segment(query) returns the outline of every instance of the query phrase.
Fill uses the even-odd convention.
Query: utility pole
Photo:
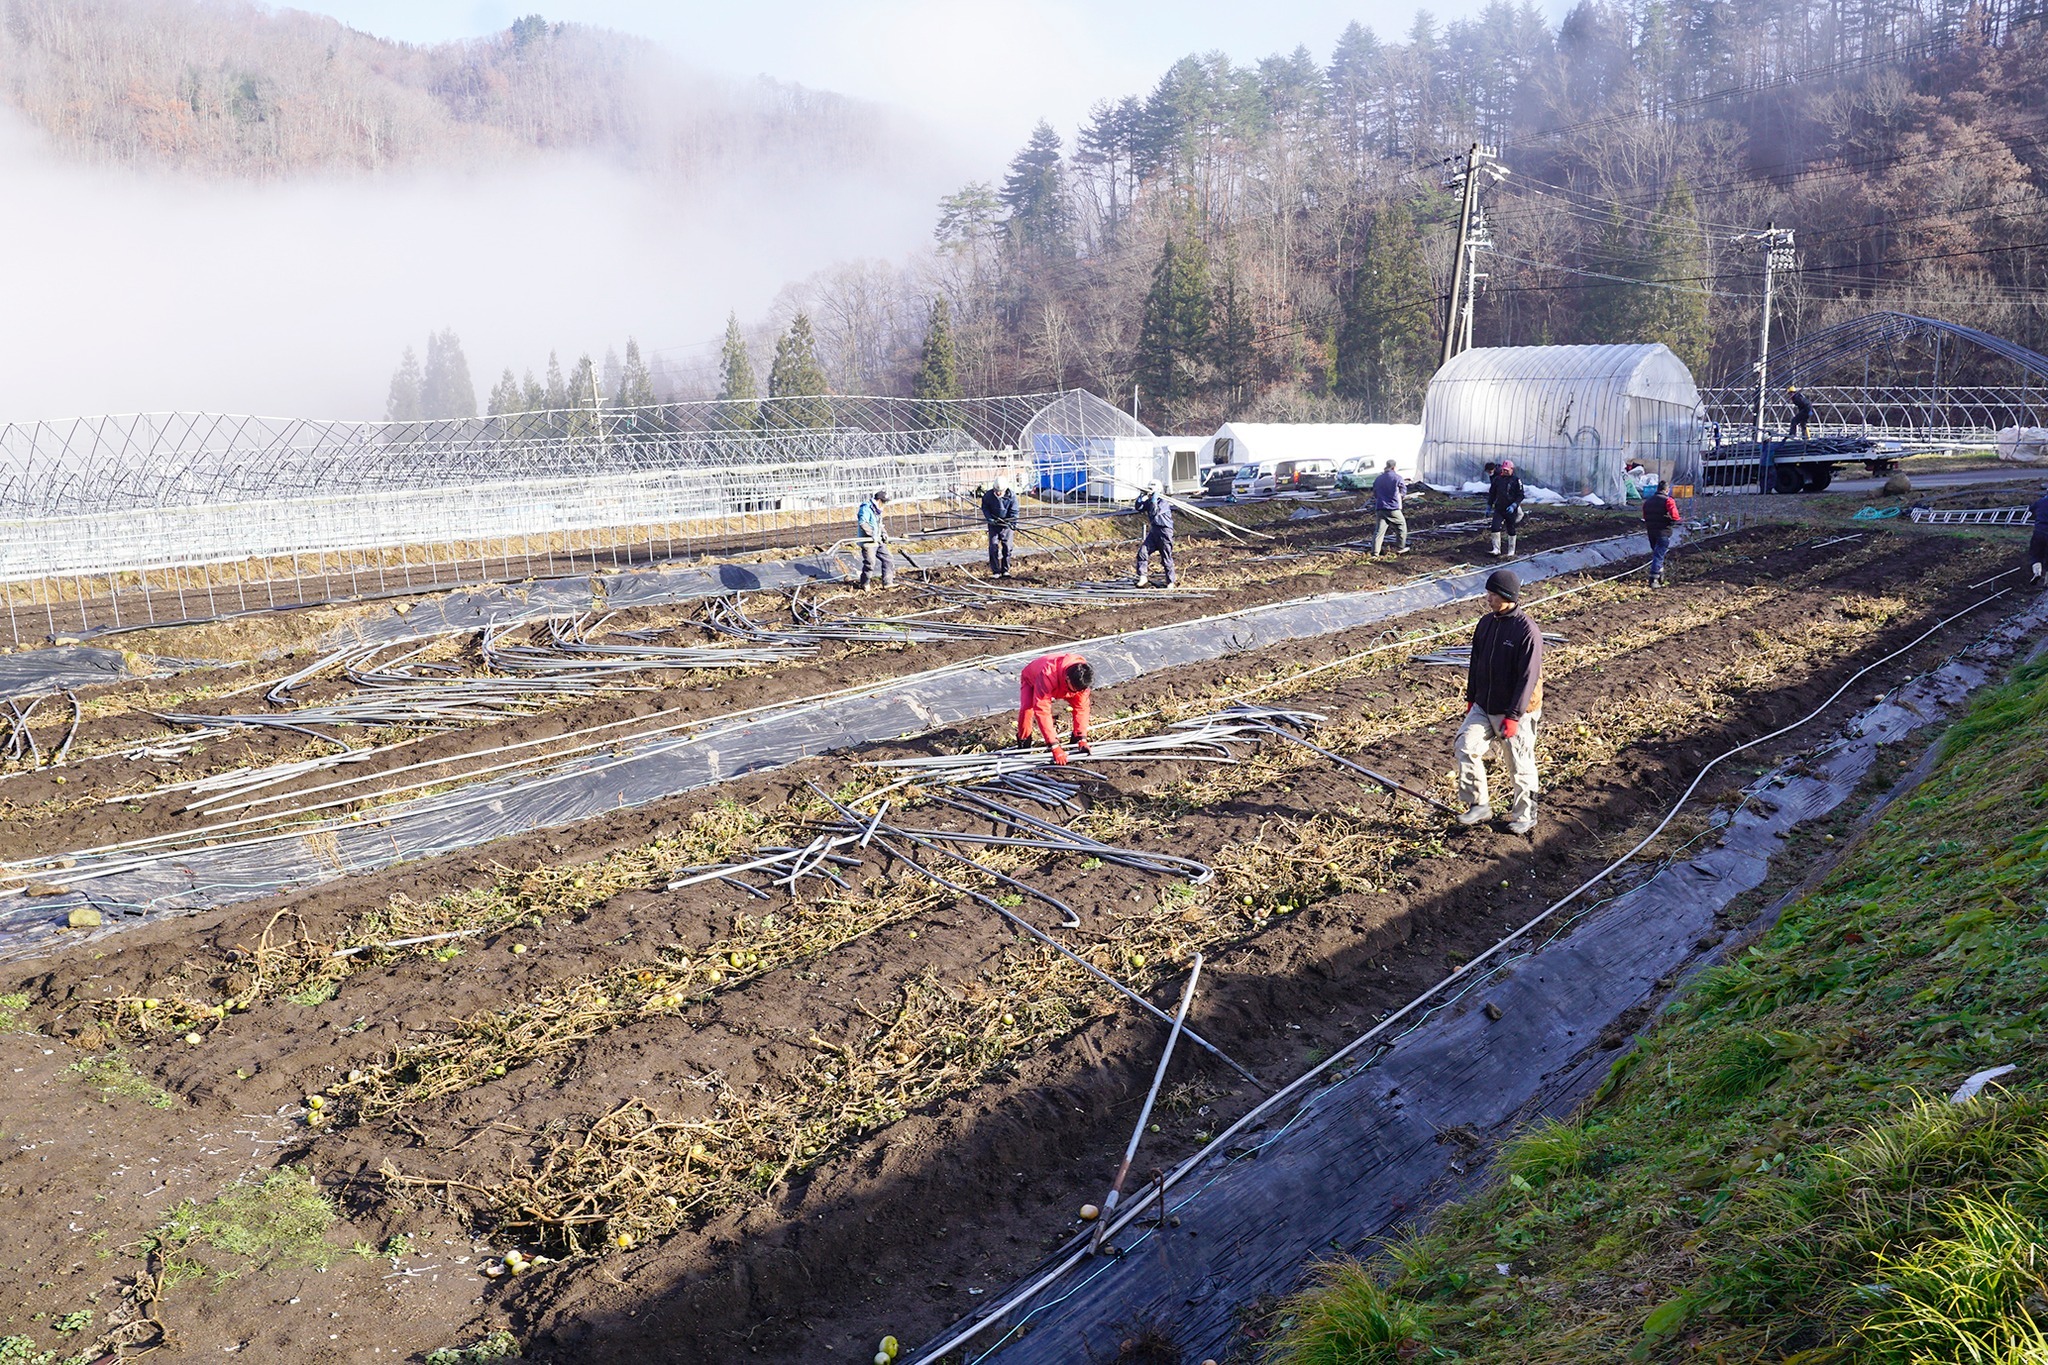
[[[1478,252],[1493,250],[1494,245],[1483,207],[1475,209],[1472,226],[1466,245],[1466,283],[1462,316],[1462,340],[1460,350],[1472,349],[1473,344],[1473,330],[1476,296],[1480,283],[1490,277],[1478,269]]]
[[[1445,318],[1440,364],[1448,363],[1457,350],[1462,323],[1466,346],[1470,345],[1469,316],[1461,312],[1461,302],[1469,309],[1469,267],[1468,263],[1481,173],[1486,173],[1497,181],[1506,177],[1508,171],[1499,165],[1493,149],[1474,142],[1463,159],[1463,164],[1454,168],[1447,158],[1445,187],[1461,190],[1461,207],[1450,295]]]
[[[1757,388],[1753,419],[1753,440],[1761,443],[1763,439],[1769,379],[1768,370],[1771,319],[1775,274],[1796,268],[1796,256],[1793,229],[1776,229],[1774,221],[1763,230],[1737,234],[1731,240],[1737,244],[1756,247],[1764,252],[1764,283],[1760,329],[1759,356],[1755,365]]]

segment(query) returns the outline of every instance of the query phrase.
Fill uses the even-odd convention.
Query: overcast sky
[[[1282,5],[1245,0],[1123,0],[1106,4],[1061,0],[756,0],[752,3],[676,3],[672,0],[302,0],[293,7],[329,14],[368,32],[414,42],[444,41],[501,30],[523,12],[602,26],[649,37],[700,67],[738,76],[764,75],[901,105],[941,121],[985,157],[1008,157],[1042,116],[1067,135],[1096,99],[1147,92],[1171,62],[1192,52],[1223,50],[1242,63],[1304,44],[1323,62],[1345,26],[1355,19],[1388,38],[1406,34],[1418,5],[1414,0],[1293,0]],[[1441,20],[1478,9],[1477,0],[1427,5]]]

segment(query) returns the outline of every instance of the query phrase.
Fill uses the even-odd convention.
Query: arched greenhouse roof
[[[1454,357],[1431,379],[1424,405],[1422,473],[1432,485],[1456,485],[1479,477],[1485,461],[1514,458],[1527,482],[1568,495],[1594,494],[1613,502],[1625,497],[1621,471],[1634,458],[1678,482],[1690,482],[1697,469],[1698,390],[1686,365],[1664,344],[1474,348]]]

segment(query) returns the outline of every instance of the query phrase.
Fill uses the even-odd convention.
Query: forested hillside
[[[253,179],[273,179],[310,171],[475,166],[530,151],[598,150],[645,170],[689,176],[771,160],[789,168],[868,166],[885,174],[899,130],[883,110],[841,97],[768,82],[740,86],[691,71],[652,45],[620,34],[528,16],[500,33],[468,43],[416,46],[376,38],[324,17],[233,0],[0,0],[0,86],[7,100],[69,156]]]
[[[2041,204],[2048,52],[2039,9],[1933,0],[1694,0],[1626,5],[1583,0],[1553,27],[1535,7],[1497,1],[1477,17],[1442,26],[1421,15],[1399,42],[1353,26],[1325,59],[1303,49],[1246,65],[1216,53],[1181,60],[1149,92],[1101,102],[1080,129],[1038,128],[1001,181],[968,185],[941,205],[934,257],[884,281],[869,267],[811,281],[791,297],[817,317],[835,379],[853,387],[905,387],[916,369],[930,295],[950,299],[962,385],[981,392],[1081,385],[1127,400],[1138,383],[1147,420],[1197,430],[1227,415],[1336,413],[1411,419],[1436,358],[1458,200],[1445,187],[1445,160],[1481,142],[1510,174],[1480,196],[1489,237],[1473,327],[1476,344],[1650,340],[1671,343],[1705,383],[1744,382],[1754,353],[1761,253],[1735,236],[1773,223],[1797,231],[1798,270],[1781,280],[1779,328],[1787,336],[1884,306],[1965,320],[2039,347],[2048,340]],[[836,345],[842,334],[865,338],[857,356]]]

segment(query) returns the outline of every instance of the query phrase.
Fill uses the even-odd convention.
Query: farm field
[[[154,1342],[274,1359],[402,1359],[508,1336],[531,1360],[869,1359],[880,1336],[926,1341],[1062,1243],[1116,1166],[1163,1031],[1081,962],[1170,1010],[1195,951],[1208,961],[1190,1026],[1269,1086],[1291,1078],[1490,944],[1635,841],[1707,757],[1803,715],[1852,673],[1983,598],[2015,558],[2008,540],[1778,524],[1725,531],[1680,550],[1665,590],[1616,569],[1535,584],[1526,604],[1552,633],[1542,733],[1543,821],[1529,839],[1453,821],[1277,736],[1230,744],[1226,764],[1183,749],[1097,763],[1066,807],[1032,808],[1114,856],[989,843],[944,864],[951,889],[876,846],[842,846],[831,879],[673,881],[805,843],[903,776],[872,762],[1001,747],[1007,716],[833,754],[593,819],[128,929],[0,968],[0,1057],[16,1076],[0,1159],[0,1216],[26,1236],[0,1264],[0,1328],[62,1358]],[[1190,538],[1182,597],[986,601],[931,619],[1038,632],[896,645],[854,639],[739,670],[620,669],[598,688],[528,699],[448,728],[239,726],[168,756],[162,714],[246,714],[317,652],[81,692],[78,724],[53,713],[37,744],[72,741],[67,764],[0,778],[8,857],[47,857],[155,835],[204,840],[220,813],[163,788],[332,755],[341,734],[368,756],[260,788],[287,811],[317,796],[374,810],[404,768],[455,788],[499,751],[615,724],[728,715],[1005,652],[1398,582],[1484,558],[1477,534],[1417,535],[1415,554],[1375,561],[1355,548],[1371,519],[1334,504],[1326,517],[1262,524],[1277,539],[1250,547]],[[1352,631],[1151,673],[1097,696],[1103,736],[1157,735],[1244,701],[1307,713],[1314,743],[1444,801],[1464,673],[1424,656],[1462,642],[1475,610],[1468,601]],[[1178,1062],[1137,1165],[1161,1167],[1201,1146],[1261,1093],[1237,1072],[1193,1047]],[[940,603],[909,581],[885,593],[747,598],[746,619],[770,630],[853,613],[903,621]],[[677,649],[711,646],[696,605],[624,610],[580,630],[587,643]],[[990,839],[1016,830],[918,781],[888,792],[892,825]],[[1025,589],[1128,577],[1127,543],[1022,560]],[[1873,694],[1925,669],[2011,609],[1994,600],[1865,680]],[[411,662],[440,682],[507,676],[475,636],[433,643]],[[1522,541],[1523,553],[1633,530],[1615,514],[1546,515]],[[327,672],[289,690],[293,708],[338,708],[377,689]],[[1664,837],[1679,846],[1754,768],[1733,772]],[[546,626],[500,636],[497,649],[549,648]],[[1462,505],[1417,514],[1418,532],[1466,518]],[[1022,932],[994,906],[1031,921],[1070,955]]]

